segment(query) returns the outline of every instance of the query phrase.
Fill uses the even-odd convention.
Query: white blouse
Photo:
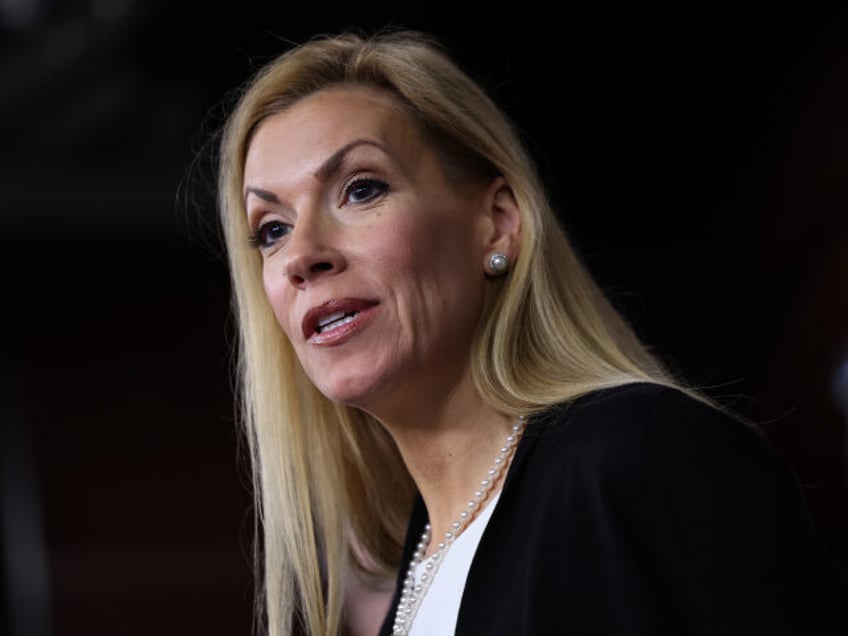
[[[448,550],[419,607],[410,632],[410,636],[449,636],[454,634],[460,604],[471,563],[483,533],[500,496],[499,491],[494,493],[485,507],[454,541]],[[423,571],[428,560],[425,560],[415,568],[416,582]]]

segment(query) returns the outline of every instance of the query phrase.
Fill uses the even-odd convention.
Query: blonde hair
[[[274,317],[263,291],[260,254],[249,248],[243,193],[243,167],[251,138],[260,122],[313,92],[341,84],[366,85],[390,92],[447,162],[502,175],[511,188],[521,213],[520,255],[485,312],[472,351],[473,378],[482,397],[501,412],[530,414],[597,389],[638,381],[676,385],[602,294],[571,246],[553,210],[535,166],[511,122],[478,85],[452,62],[440,45],[421,33],[396,31],[366,37],[351,33],[313,38],[266,64],[246,85],[223,130],[219,169],[219,203],[227,246],[240,336],[238,347],[241,415],[250,445],[263,546],[264,610],[270,634],[287,635],[299,628],[310,634],[337,634],[341,632],[344,572],[350,567],[365,568],[350,545],[353,539],[377,564],[377,575],[389,577],[397,570],[414,487],[393,442],[381,424],[363,412],[328,401],[309,381]]]

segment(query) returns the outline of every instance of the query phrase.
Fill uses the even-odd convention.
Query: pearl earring
[[[507,255],[502,253],[494,253],[489,257],[488,264],[493,275],[503,275],[509,268],[509,260]]]

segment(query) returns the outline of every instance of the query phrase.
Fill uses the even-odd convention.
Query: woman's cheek
[[[274,280],[270,280],[266,275],[264,282],[265,295],[273,312],[277,322],[287,337],[291,340],[291,325],[294,319],[292,315],[291,304],[289,300],[285,298],[284,288],[281,290],[280,281]]]

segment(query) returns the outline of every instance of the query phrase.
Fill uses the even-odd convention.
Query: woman
[[[220,162],[220,202],[238,315],[242,409],[253,456],[263,547],[264,616],[270,634],[406,633],[419,634],[603,634],[830,633],[846,599],[840,575],[807,519],[793,476],[755,433],[670,377],[600,293],[560,229],[533,163],[504,114],[439,46],[420,33],[394,32],[364,39],[351,34],[312,39],[268,64],[244,88],[223,132]]]

